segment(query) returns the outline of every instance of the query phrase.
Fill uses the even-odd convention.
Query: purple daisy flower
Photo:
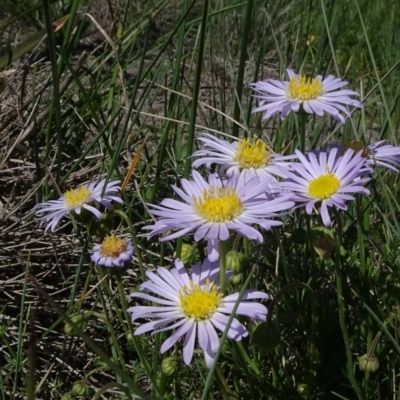
[[[359,94],[351,90],[345,90],[333,91],[347,85],[347,82],[330,75],[325,78],[318,74],[315,78],[308,78],[303,75],[296,75],[293,70],[287,68],[287,73],[289,77],[290,81],[282,81],[270,79],[250,84],[250,85],[255,92],[260,94],[254,97],[260,98],[260,105],[252,111],[255,112],[265,112],[263,119],[269,118],[280,112],[282,120],[292,111],[299,112],[300,108],[309,114],[314,114],[321,116],[326,112],[342,123],[346,122],[344,118],[339,112],[341,111],[350,118],[351,114],[344,105],[349,105],[355,107],[362,108],[362,104],[358,101],[354,100],[350,96],[359,96]]]
[[[387,140],[382,140],[367,146],[361,141],[351,140],[342,145],[334,144],[329,144],[325,146],[326,151],[329,151],[335,148],[338,149],[337,157],[343,155],[346,150],[350,148],[357,152],[361,151],[361,155],[365,158],[367,166],[373,167],[376,165],[382,166],[396,172],[400,171],[394,166],[400,166],[400,147],[391,145],[383,145]],[[317,154],[320,152],[316,151],[313,153]]]
[[[366,166],[366,161],[361,152],[355,153],[353,149],[348,149],[343,156],[337,157],[338,148],[333,148],[329,153],[321,152],[319,154],[309,153],[306,156],[297,150],[295,151],[301,163],[292,163],[292,172],[286,170],[285,174],[287,178],[282,184],[282,188],[294,192],[293,201],[305,204],[307,214],[311,215],[316,204],[321,202],[321,215],[324,225],[328,227],[331,226],[331,221],[328,211],[328,207],[336,207],[343,210],[347,209],[345,201],[355,199],[350,193],[359,193],[367,195],[371,193],[363,185],[371,179],[363,176],[372,172],[372,169]]]
[[[260,232],[250,225],[258,225],[268,230],[272,227],[282,225],[282,222],[269,219],[286,215],[283,211],[292,208],[294,204],[290,199],[293,194],[283,194],[278,197],[266,196],[265,192],[271,187],[271,181],[265,180],[260,182],[257,177],[245,184],[233,177],[225,182],[210,173],[207,183],[201,176],[195,169],[192,173],[193,180],[181,179],[183,190],[173,186],[174,191],[185,201],[181,202],[173,199],[164,199],[160,206],[149,204],[149,213],[162,218],[154,224],[142,228],[150,231],[149,238],[173,229],[178,231],[159,240],[168,241],[194,231],[194,238],[196,242],[204,238],[208,239],[208,258],[212,261],[216,261],[219,255],[218,250],[218,240],[225,241],[229,238],[230,230],[236,231],[241,235],[259,242],[263,242],[263,237]]]
[[[400,172],[395,166],[396,166],[400,166],[400,148],[392,145],[384,144],[387,140],[382,140],[375,143],[366,146],[360,141],[353,141],[345,145],[355,150],[363,150],[362,156],[366,158],[366,164],[372,167],[376,165],[382,166],[386,168],[390,169],[395,172]]]
[[[94,207],[90,204],[96,201],[104,206],[108,209],[112,209],[112,201],[123,203],[119,195],[120,186],[118,185],[120,181],[113,181],[106,183],[106,178],[99,182],[94,182],[81,186],[77,189],[73,189],[69,190],[57,200],[52,200],[36,205],[37,214],[45,214],[39,218],[40,224],[47,223],[45,233],[50,228],[52,232],[62,218],[71,212],[75,212],[77,215],[81,214],[82,208],[92,212],[99,221],[102,218],[101,213]]]
[[[132,316],[132,321],[141,318],[150,318],[154,320],[143,324],[135,330],[134,334],[137,335],[151,331],[155,333],[176,329],[168,339],[162,344],[160,350],[162,354],[170,349],[184,335],[183,352],[184,364],[189,365],[192,360],[196,338],[200,347],[204,352],[206,366],[210,369],[219,346],[219,339],[216,330],[224,331],[239,295],[239,292],[224,297],[219,291],[219,263],[213,263],[206,259],[202,265],[194,265],[189,276],[181,260],[175,260],[175,268],[168,270],[162,267],[157,269],[158,275],[147,270],[146,274],[149,280],[140,285],[139,289],[150,293],[132,293],[131,297],[141,298],[157,304],[156,306],[134,306],[127,310]],[[245,316],[262,321],[266,321],[267,308],[262,304],[246,301],[254,299],[268,299],[269,295],[255,290],[246,290],[237,309],[236,314]],[[248,335],[248,331],[235,317],[228,331],[228,337],[233,340],[239,341]],[[231,274],[227,273],[227,277]]]
[[[193,162],[192,166],[196,168],[205,164],[209,169],[212,163],[220,164],[219,175],[229,177],[235,176],[246,183],[250,181],[253,177],[258,177],[262,180],[266,179],[275,180],[274,175],[282,176],[281,169],[289,165],[286,160],[294,158],[294,156],[285,156],[272,152],[265,143],[258,139],[253,142],[248,138],[237,140],[230,143],[228,141],[219,139],[212,135],[207,133],[203,133],[203,137],[199,137],[198,140],[204,143],[201,149],[195,152],[193,156],[199,158]]]
[[[117,238],[113,233],[111,236],[107,236],[100,245],[95,245],[93,248],[93,253],[91,256],[91,261],[100,266],[111,267],[118,267],[122,268],[125,262],[131,262],[134,252],[134,247],[131,241],[123,239]]]

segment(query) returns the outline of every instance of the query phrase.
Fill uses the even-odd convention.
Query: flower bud
[[[234,286],[236,286],[242,283],[243,281],[243,274],[241,273],[237,273],[239,274],[234,274],[229,277],[229,282]]]
[[[79,396],[84,396],[89,394],[89,388],[86,382],[84,381],[78,381],[73,384],[73,386],[71,392]]]
[[[177,370],[178,366],[180,362],[180,357],[175,356],[171,356],[163,359],[161,364],[161,368],[164,374],[168,376],[170,376],[174,374]]]
[[[75,395],[70,392],[66,393],[61,397],[61,400],[75,400]]]
[[[331,230],[325,227],[319,226],[311,229],[311,243],[318,254],[322,259],[327,259],[331,257],[331,254],[335,246],[335,242],[333,234]]]
[[[186,244],[182,244],[181,253],[180,259],[185,266],[190,266],[193,264],[196,254],[197,246],[196,244],[192,245]],[[175,252],[174,257],[177,256]]]
[[[71,321],[81,329],[82,331],[86,329],[87,325],[87,319],[84,315],[80,314],[75,314],[70,317]],[[74,327],[67,322],[66,321],[64,328],[65,335],[72,336],[76,335],[76,333]]]
[[[309,386],[307,384],[303,383],[297,385],[297,391],[300,396],[303,397],[309,398],[310,392]]]
[[[359,367],[362,371],[371,372],[375,372],[379,367],[379,361],[374,357],[369,357],[368,354],[364,354],[363,356],[359,357],[358,361],[359,363]]]
[[[226,253],[226,265],[227,269],[233,270],[234,272],[239,273],[246,269],[248,269],[250,265],[250,261],[249,257],[240,252],[234,251],[236,250],[232,250]]]
[[[256,328],[253,333],[252,340],[255,346],[259,349],[260,353],[264,355],[268,353],[276,347],[280,343],[281,337],[280,329],[279,325],[275,319],[274,321],[266,322],[259,324]]]

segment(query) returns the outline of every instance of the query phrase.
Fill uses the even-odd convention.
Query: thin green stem
[[[115,274],[117,281],[117,285],[121,301],[122,308],[126,319],[129,331],[129,332],[133,337],[133,328],[131,322],[130,324],[131,319],[129,313],[127,312],[128,306],[125,296],[124,288],[122,280],[121,271],[119,270],[115,270]]]
[[[279,250],[279,260],[280,260],[283,267],[283,271],[287,282],[289,283],[293,281],[293,279],[290,272],[285,254],[283,245],[282,244],[281,239],[278,233],[275,229],[272,229],[273,233],[278,244]]]
[[[305,111],[301,110],[298,115],[299,115],[300,123],[300,151],[303,153],[305,153],[306,149],[306,131],[307,115]]]
[[[243,87],[243,83],[245,67],[246,58],[248,53],[248,39],[250,28],[252,25],[251,21],[253,8],[254,4],[254,0],[248,0],[246,9],[246,13],[244,21],[244,25],[243,34],[241,40],[241,51],[238,70],[236,86],[236,99],[234,109],[234,115],[233,117],[235,121],[239,121],[241,112],[241,102]],[[238,131],[239,127],[237,124],[233,124],[232,131],[232,136],[238,137]]]
[[[81,309],[82,309],[83,301],[85,294],[86,294],[89,287],[90,282],[94,267],[93,263],[90,264],[89,272],[86,279],[82,293],[81,297],[82,301],[79,302],[77,308],[77,313],[80,313]]]
[[[121,325],[124,329],[126,334],[128,334],[128,330],[126,326],[127,322],[126,321],[123,317],[119,306],[116,301],[115,297],[113,294],[109,285],[109,275],[107,278],[103,267],[98,267],[99,274],[102,279],[106,277],[105,282],[103,282],[103,285],[108,293],[110,299],[113,305],[113,309],[114,309],[121,324]],[[107,310],[104,311],[107,312]]]
[[[220,266],[220,289],[222,294],[226,294],[226,242],[224,241],[219,241],[219,246]]]
[[[359,400],[363,400],[363,396],[360,389],[355,377],[353,367],[353,358],[351,350],[350,343],[346,326],[345,315],[345,306],[343,296],[343,281],[342,270],[340,264],[341,235],[342,229],[342,225],[340,215],[338,211],[334,207],[333,209],[336,217],[337,227],[337,242],[335,262],[336,276],[339,320],[346,351],[347,361],[347,370],[348,376],[352,386],[356,393]]]
[[[267,323],[271,323],[271,321],[274,309],[280,299],[285,293],[289,292],[293,289],[297,289],[301,288],[307,290],[310,295],[311,307],[311,312],[312,316],[311,321],[311,328],[309,344],[309,352],[311,360],[311,365],[316,358],[316,337],[317,315],[317,303],[316,298],[314,292],[310,286],[304,283],[300,282],[295,282],[288,285],[278,292],[275,296],[269,307],[269,310],[267,318]]]
[[[142,280],[145,281],[146,277],[143,265],[143,261],[142,256],[138,242],[136,238],[136,232],[132,224],[130,219],[126,214],[126,213],[119,209],[115,209],[113,213],[117,214],[123,218],[128,225],[131,233],[132,242],[133,242],[135,249],[135,255],[138,261],[140,271]]]
[[[190,156],[192,155],[194,142],[194,135],[196,122],[197,112],[197,108],[199,96],[201,81],[201,75],[203,60],[205,45],[206,33],[206,29],[208,17],[208,12],[209,0],[205,0],[203,6],[203,11],[200,28],[199,41],[198,56],[197,60],[195,77],[192,97],[190,115],[190,121],[188,133],[187,150],[187,155],[184,173],[185,178],[188,178],[190,173],[192,159]]]
[[[251,368],[257,375],[260,375],[260,371],[257,366],[255,362],[253,362],[245,349],[242,342],[237,342],[236,344],[239,350],[240,354]]]
[[[101,314],[95,311],[88,311],[84,313],[84,316],[88,317],[92,316],[97,318],[104,322],[111,336],[110,340],[111,340],[113,344],[118,355],[119,362],[121,363],[121,367],[125,373],[127,371],[125,363],[121,349],[119,345],[118,339],[114,329],[111,323],[108,318],[107,318]]]
[[[214,360],[213,364],[208,374],[201,400],[205,400],[209,398],[208,395],[209,391],[210,391],[213,380],[214,375],[218,364],[218,360],[222,352],[222,348],[225,341],[228,335],[228,332],[240,303],[243,295],[250,282],[253,273],[254,273],[255,268],[254,266],[247,278],[240,291],[237,299],[230,315],[225,329],[221,338],[219,346],[216,354]]]
[[[361,210],[361,204],[359,196],[356,196],[356,202],[357,224],[357,236],[359,244],[359,250],[360,258],[361,270],[364,276],[365,276],[366,268],[365,251],[364,246],[364,239],[363,229],[362,225],[363,221]]]

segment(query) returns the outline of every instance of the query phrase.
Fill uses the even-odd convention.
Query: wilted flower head
[[[250,84],[254,91],[259,94],[255,96],[259,99],[260,106],[256,108],[252,112],[265,112],[263,119],[269,118],[280,112],[282,120],[292,111],[297,112],[301,109],[310,114],[316,114],[322,116],[326,112],[342,123],[346,122],[344,118],[340,113],[341,112],[350,117],[351,115],[345,105],[362,108],[362,104],[358,101],[351,99],[352,95],[359,96],[359,93],[349,90],[334,91],[348,84],[347,82],[330,75],[325,78],[318,74],[315,78],[309,78],[303,75],[296,75],[293,70],[287,68],[287,73],[289,77],[290,81],[282,81],[271,79]]]
[[[131,241],[129,240],[118,238],[113,234],[106,237],[100,245],[95,245],[93,248],[93,253],[91,257],[91,261],[98,265],[108,267],[123,267],[125,263],[131,261],[134,253],[134,247]]]
[[[96,208],[91,205],[95,201],[101,204],[110,210],[112,207],[111,201],[115,201],[121,203],[123,202],[118,193],[120,189],[118,185],[121,181],[113,181],[106,183],[106,179],[99,182],[94,182],[81,186],[76,189],[70,189],[62,196],[57,200],[52,200],[36,205],[37,214],[44,214],[39,218],[40,224],[47,223],[45,233],[50,228],[52,232],[62,218],[71,212],[73,212],[79,215],[85,209],[93,213],[98,220],[102,218],[101,214]]]
[[[160,350],[162,354],[170,349],[184,335],[183,348],[183,360],[188,366],[192,359],[196,337],[200,347],[204,352],[206,365],[210,369],[219,346],[219,340],[216,330],[224,331],[239,295],[239,293],[232,294],[225,297],[219,290],[219,263],[213,263],[206,259],[202,265],[193,265],[190,276],[186,271],[183,264],[180,260],[175,260],[175,268],[170,269],[162,268],[157,269],[158,275],[147,270],[146,274],[149,280],[140,285],[140,291],[149,293],[133,293],[131,297],[142,298],[158,305],[155,306],[135,306],[128,309],[132,316],[132,321],[144,318],[149,318],[153,320],[143,324],[137,328],[134,334],[137,335],[151,331],[155,333],[176,329],[172,334],[162,345]],[[262,321],[266,320],[267,309],[264,305],[247,301],[254,299],[269,299],[267,294],[254,290],[246,290],[237,309],[236,314],[245,316]],[[233,340],[239,341],[248,335],[246,328],[235,317],[228,331],[228,337]]]
[[[292,171],[284,171],[288,179],[282,183],[282,187],[294,193],[293,201],[305,204],[307,214],[311,215],[316,204],[321,204],[321,215],[324,225],[328,227],[332,226],[327,207],[336,207],[343,210],[347,209],[345,201],[355,199],[350,193],[359,193],[369,195],[370,192],[363,185],[371,179],[363,176],[372,172],[370,168],[366,167],[366,163],[360,152],[354,154],[353,149],[348,149],[343,156],[337,157],[338,148],[334,148],[329,153],[323,152],[316,154],[310,153],[306,155],[297,150],[295,151],[301,163],[291,163]]]
[[[268,219],[284,215],[283,211],[291,208],[295,204],[290,200],[291,194],[285,194],[279,197],[268,199],[264,192],[269,189],[271,184],[269,180],[260,181],[257,177],[245,184],[234,177],[230,178],[225,184],[211,173],[207,183],[195,169],[192,173],[193,180],[181,179],[183,190],[173,186],[174,191],[185,201],[181,202],[173,199],[164,199],[159,206],[149,204],[149,213],[161,217],[154,225],[150,225],[143,228],[151,231],[150,237],[172,230],[178,231],[159,240],[165,241],[174,239],[194,231],[194,238],[196,242],[204,238],[208,239],[208,256],[211,262],[218,259],[218,240],[225,241],[229,238],[229,231],[233,230],[244,236],[259,242],[263,241],[262,234],[250,225],[258,225],[268,230],[273,226],[280,226],[282,222]]]
[[[230,143],[228,141],[219,139],[212,135],[204,132],[202,137],[197,139],[204,143],[201,149],[195,152],[193,156],[199,158],[191,164],[196,168],[204,163],[209,169],[212,163],[221,165],[219,172],[219,176],[225,176],[229,178],[234,176],[246,183],[256,176],[262,179],[271,179],[276,175],[281,176],[281,168],[286,166],[285,160],[292,157],[286,157],[271,151],[265,143],[258,139],[253,141],[248,138],[244,138],[239,140],[235,140]]]

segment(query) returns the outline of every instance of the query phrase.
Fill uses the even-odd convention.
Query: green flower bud
[[[180,363],[180,357],[174,356],[170,356],[172,357],[167,357],[162,360],[161,367],[162,370],[165,375],[170,376],[176,373],[177,370]]]
[[[250,264],[250,260],[249,257],[240,252],[234,251],[236,250],[230,250],[226,255],[226,263],[227,269],[233,270],[237,273],[239,273],[249,268]]]
[[[70,317],[71,321],[81,329],[81,330],[85,330],[87,326],[87,319],[84,315],[80,314],[75,314]],[[73,326],[66,322],[64,328],[65,335],[72,336],[76,335],[76,333]]]
[[[379,361],[374,357],[369,357],[368,354],[364,354],[363,356],[359,357],[358,361],[359,363],[359,367],[362,371],[371,372],[375,372],[379,367]]]
[[[186,244],[182,244],[181,253],[180,259],[185,266],[191,266],[194,262],[196,254],[197,249],[197,245],[196,244],[192,245]],[[177,256],[175,252],[174,257]]]
[[[335,242],[333,234],[331,230],[325,227],[320,226],[312,228],[311,233],[311,243],[318,254],[322,259],[327,259],[331,257],[331,254],[335,246]]]
[[[281,338],[281,334],[279,325],[275,319],[274,321],[261,323],[256,328],[253,333],[252,340],[255,346],[259,349],[260,353],[264,355],[272,351],[275,347],[279,345]]]
[[[73,386],[71,392],[79,396],[84,396],[89,394],[89,388],[86,382],[84,381],[78,381],[73,384]]]
[[[61,398],[61,400],[75,400],[75,395],[69,392],[67,393],[65,393]]]
[[[234,275],[230,276],[229,281],[233,286],[236,286],[242,283],[243,281],[243,274],[241,273],[237,273],[239,274],[232,274]]]
[[[298,385],[296,389],[297,389],[298,394],[299,394],[303,397],[304,397],[308,398],[310,394],[310,390],[308,385],[304,383],[302,383]]]

